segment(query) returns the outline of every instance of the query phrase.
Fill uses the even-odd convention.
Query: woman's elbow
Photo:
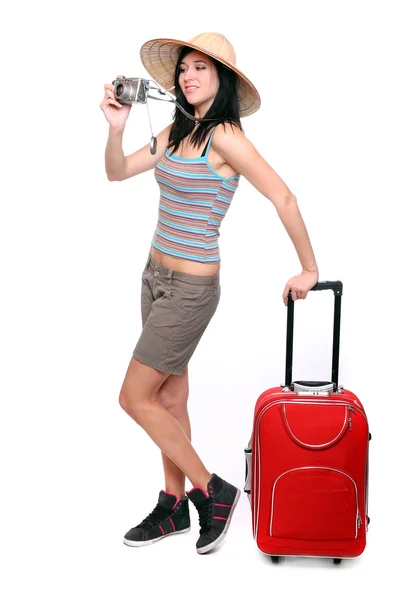
[[[297,204],[297,200],[295,195],[291,192],[289,191],[284,194],[272,199],[272,202],[277,210],[283,210],[284,208],[288,208]]]
[[[107,179],[112,182],[113,181],[122,181],[122,178],[113,174],[109,173],[107,173]]]

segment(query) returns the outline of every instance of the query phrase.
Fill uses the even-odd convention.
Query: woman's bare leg
[[[187,408],[187,404],[189,393],[188,366],[181,375],[175,375],[171,374],[162,385],[158,393],[158,401],[179,423],[189,440],[191,441],[191,427]],[[162,458],[165,480],[165,491],[174,494],[179,498],[185,497],[185,483],[186,477],[182,470],[165,454],[162,451]]]
[[[132,357],[121,389],[119,401],[122,407],[148,434],[161,450],[188,478],[194,487],[200,487],[207,490],[207,485],[211,478],[211,474],[206,468],[192,446],[189,438],[184,429],[175,417],[163,406],[158,401],[158,394],[162,385],[170,375],[145,365]]]

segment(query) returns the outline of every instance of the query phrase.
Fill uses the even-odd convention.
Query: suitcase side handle
[[[341,300],[343,292],[343,285],[341,281],[320,281],[309,291],[332,290],[334,293],[334,314],[333,337],[332,366],[331,381],[334,386],[334,392],[338,391],[339,356],[340,334],[341,304]],[[288,295],[287,320],[286,355],[285,380],[285,386],[293,389],[292,384],[293,337],[294,325],[294,301],[292,300],[291,291]]]
[[[251,464],[252,460],[252,441],[253,433],[247,446],[244,450],[245,458],[245,478],[244,491],[247,495],[251,507],[251,480],[252,468]]]

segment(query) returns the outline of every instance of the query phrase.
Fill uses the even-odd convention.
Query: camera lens
[[[124,88],[123,84],[118,84],[116,87],[115,95],[118,97],[121,96],[124,90]]]

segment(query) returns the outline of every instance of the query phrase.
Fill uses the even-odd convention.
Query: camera
[[[114,86],[114,94],[117,101],[122,104],[146,103],[147,101],[148,87],[149,81],[142,78],[126,78],[122,76],[111,82]]]

